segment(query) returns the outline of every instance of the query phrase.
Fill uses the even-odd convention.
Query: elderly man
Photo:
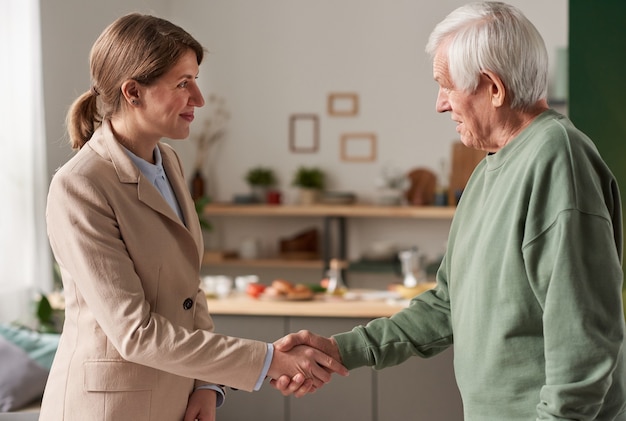
[[[624,322],[621,291],[623,278],[621,208],[617,183],[590,139],[563,116],[549,108],[546,99],[548,60],[544,41],[534,26],[518,9],[498,1],[468,4],[452,12],[433,30],[425,50],[432,58],[434,78],[440,87],[436,104],[437,112],[449,112],[464,145],[485,151],[487,155],[475,170],[465,190],[452,223],[446,255],[437,274],[437,288],[413,298],[409,307],[388,318],[382,318],[327,339],[304,331],[284,337],[279,350],[301,343],[311,344],[338,358],[349,370],[363,365],[381,368],[396,365],[413,356],[429,357],[454,344],[456,377],[464,404],[465,420],[626,420],[626,368],[624,350]],[[274,384],[283,391],[293,386],[284,377]]]

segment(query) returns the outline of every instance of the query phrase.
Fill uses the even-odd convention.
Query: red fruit
[[[266,287],[264,284],[256,283],[249,283],[246,289],[247,296],[248,295],[254,298],[258,298],[264,291]]]

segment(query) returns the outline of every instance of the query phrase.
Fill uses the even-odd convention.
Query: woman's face
[[[194,109],[204,105],[204,100],[196,81],[199,70],[196,54],[190,49],[178,61],[175,66],[149,86],[145,87],[144,96],[141,100],[143,107],[139,120],[142,132],[148,137],[153,137],[157,139],[164,137],[172,139],[183,139],[188,137],[191,123],[194,118]]]
[[[488,151],[492,151],[495,145],[492,139],[495,125],[493,110],[489,93],[482,76],[478,88],[473,92],[466,92],[456,88],[450,76],[445,48],[440,48],[433,61],[433,76],[439,87],[436,108],[439,113],[450,112],[452,120],[457,123],[456,130],[460,137],[463,144],[470,148]]]

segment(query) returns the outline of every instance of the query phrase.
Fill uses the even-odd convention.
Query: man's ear
[[[504,84],[502,80],[499,76],[494,73],[490,71],[486,71],[482,73],[482,74],[488,84],[488,90],[491,100],[493,107],[499,107],[503,105],[505,101],[506,95],[506,89]]]
[[[132,79],[128,79],[122,84],[121,88],[122,94],[127,102],[131,105],[136,106],[140,104],[141,88],[137,82]]]

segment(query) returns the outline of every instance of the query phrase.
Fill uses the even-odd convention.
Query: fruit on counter
[[[263,291],[263,297],[270,299],[304,300],[313,298],[314,292],[307,285],[301,284],[295,284],[289,281],[282,279],[276,279]]]
[[[291,282],[281,279],[276,279],[271,283],[271,287],[275,289],[280,293],[282,294],[286,294],[290,292],[294,287],[294,286]]]
[[[302,284],[298,284],[294,286],[293,290],[287,293],[287,299],[294,300],[308,299],[313,298],[314,292],[307,286]]]
[[[258,298],[266,289],[266,285],[258,283],[251,283],[247,285],[246,290],[247,295],[254,298]]]
[[[416,296],[428,290],[432,289],[436,287],[436,282],[422,282],[413,287],[407,287],[402,284],[394,284],[389,287],[390,290],[395,291],[399,294],[406,299],[411,299]]]

